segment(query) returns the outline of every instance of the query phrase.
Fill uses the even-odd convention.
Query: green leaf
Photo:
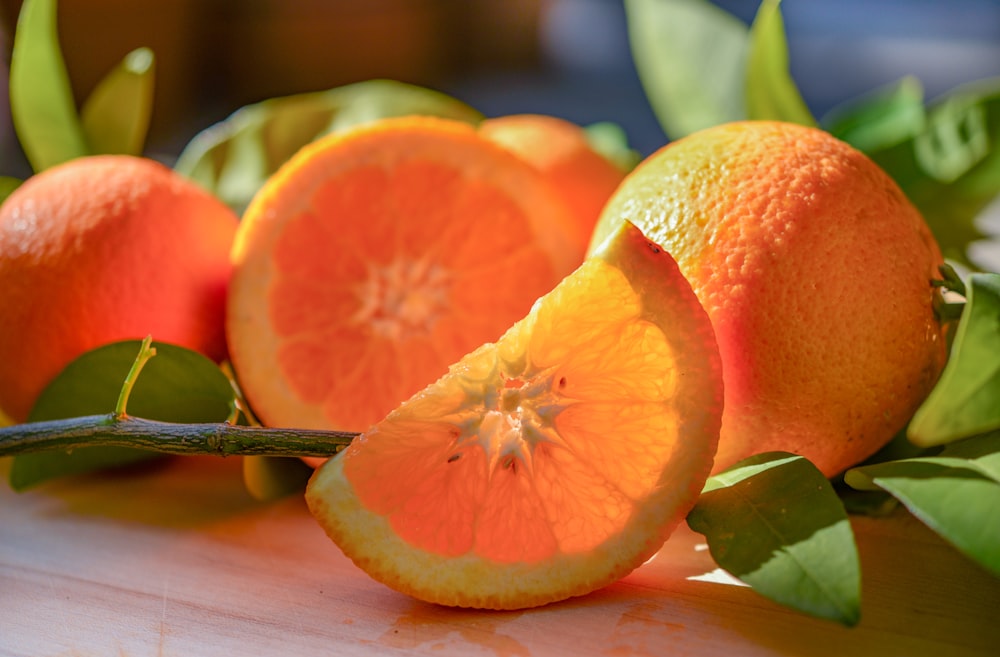
[[[607,121],[587,125],[584,129],[587,140],[591,147],[610,161],[623,171],[627,172],[632,170],[641,160],[641,155],[630,146],[626,133],[619,124]]]
[[[846,102],[832,109],[823,117],[822,122],[828,132],[864,152],[887,148],[912,138],[924,130],[926,122],[923,85],[917,77],[907,76],[897,82]]]
[[[768,598],[806,613],[852,626],[858,622],[860,615],[860,564],[849,519],[830,482],[806,459],[791,454],[775,452],[752,457],[709,479],[698,502],[687,518],[692,530],[706,535],[710,551],[718,565]]]
[[[892,177],[925,217],[940,246],[945,257],[975,269],[967,254],[968,245],[982,238],[984,233],[974,223],[982,212],[1000,193],[1000,150],[995,145],[1000,143],[1000,78],[961,86],[928,106],[924,129],[912,137],[896,144],[872,149],[866,153]]]
[[[841,474],[831,479],[835,489],[849,515],[863,515],[871,517],[883,517],[895,511],[899,505],[899,501],[881,489],[876,490],[860,491],[845,484]],[[858,465],[865,465],[921,456],[939,452],[940,448],[932,450],[917,446],[908,439],[905,426],[885,445]]]
[[[791,122],[814,127],[816,122],[803,99],[789,72],[789,59],[784,24],[780,9],[780,0],[764,0],[759,7],[750,31],[746,76],[746,105],[748,118],[754,120],[775,120]]]
[[[140,48],[131,52],[107,75],[103,78],[85,102],[81,112],[84,132],[92,153],[102,153],[138,155],[142,153],[149,126],[153,104],[155,62],[153,52],[147,48]]]
[[[22,180],[8,176],[0,176],[0,205],[22,183]]]
[[[672,141],[706,127],[746,118],[745,92],[746,54],[749,38],[747,26],[740,20],[706,0],[625,0],[628,34],[634,63],[646,95],[665,133]]]
[[[948,445],[941,451],[940,456],[947,458],[958,458],[967,459],[976,470],[1000,483],[1000,431],[996,431],[964,440],[957,441]]]
[[[243,458],[243,481],[250,495],[260,501],[271,501],[293,494],[298,494],[303,492],[313,470],[300,459],[288,457],[249,456]]]
[[[14,127],[23,150],[35,173],[68,160],[90,154],[77,112],[69,79],[58,42],[55,0],[25,0],[22,5],[15,34],[9,74],[11,115]]]
[[[877,464],[848,470],[844,481],[859,489],[881,488],[892,494],[915,516],[964,554],[994,574],[1000,577],[1000,482],[996,476],[1000,467],[1000,433],[968,439],[954,451],[947,450],[940,455]],[[962,457],[963,453],[980,454],[974,457]]]
[[[454,98],[429,89],[388,80],[371,80],[323,91],[270,99],[241,108],[225,120],[198,134],[182,151],[175,166],[176,170],[194,180],[219,197],[240,214],[264,181],[303,146],[326,134],[382,118],[413,114],[438,116],[475,123],[483,119],[480,113]]]
[[[957,330],[949,359],[937,384],[915,414],[908,428],[908,437],[916,444],[923,446],[938,445],[1000,428],[1000,274],[980,274],[971,274],[966,286],[967,300]]]
[[[973,98],[960,95],[951,95],[936,107],[930,117],[930,131],[916,135],[914,142],[915,155],[922,169],[933,178],[944,183],[950,183],[957,180],[987,156],[991,148],[989,135],[986,128],[986,115],[983,107],[975,102]]]
[[[137,381],[129,399],[129,415],[157,420],[187,423],[225,421],[235,394],[229,380],[211,360],[195,352],[167,343],[154,343],[157,354],[147,363]],[[50,420],[113,412],[122,386],[139,350],[141,341],[130,340],[103,346],[84,354],[69,364],[43,392],[30,413],[28,421]],[[93,447],[66,452],[42,452],[16,456],[10,474],[10,485],[16,490],[22,490],[49,479],[132,463],[160,456],[151,452],[122,448]]]

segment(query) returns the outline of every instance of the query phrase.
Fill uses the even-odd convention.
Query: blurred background
[[[639,153],[648,154],[666,141],[647,103],[631,62],[623,0],[58,0],[59,34],[76,98],[82,101],[100,78],[134,48],[148,45],[157,57],[156,99],[148,151],[169,161],[194,134],[243,105],[273,96],[325,89],[369,78],[391,78],[437,89],[452,94],[488,115],[540,111],[584,124],[607,120],[620,124]],[[837,103],[908,74],[921,78],[930,98],[964,82],[1000,75],[1000,0],[784,0],[782,9],[788,34],[792,73],[812,111],[819,116]],[[0,0],[0,43],[5,65],[0,72],[0,175],[27,176],[27,168],[10,128],[6,72],[20,0]],[[715,3],[749,23],[760,0],[719,0]]]

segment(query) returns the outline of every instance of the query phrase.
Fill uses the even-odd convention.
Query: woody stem
[[[94,446],[121,446],[182,455],[209,454],[221,456],[238,455],[287,456],[332,456],[348,445],[358,434],[350,432],[252,427],[221,423],[201,423],[187,424],[162,422],[111,413],[58,420],[27,423],[0,428],[0,457],[49,450],[64,450]]]

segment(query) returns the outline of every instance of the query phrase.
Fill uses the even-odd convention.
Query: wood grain
[[[313,521],[299,497],[268,504],[253,501],[243,489],[238,458],[172,458],[145,469],[60,482],[20,495],[0,486],[0,655],[34,657],[256,655],[387,655],[410,654],[515,657],[574,654],[619,657],[659,655],[740,656],[996,656],[1000,640],[1000,581],[974,566],[905,512],[883,519],[854,519],[865,578],[862,623],[853,630],[808,618],[764,600],[745,587],[722,582],[698,535],[682,527],[653,560],[619,583],[593,594],[539,609],[517,612],[486,612],[450,609],[420,603],[377,584],[347,561]]]

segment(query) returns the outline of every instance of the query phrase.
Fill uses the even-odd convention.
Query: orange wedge
[[[348,557],[375,579],[416,598],[445,605],[505,609],[535,606],[587,593],[623,577],[653,555],[694,504],[711,469],[721,422],[723,384],[718,350],[709,319],[671,257],[626,222],[597,252],[537,303],[495,343],[487,343],[455,363],[444,376],[409,399],[314,473],[305,495],[313,515]]]
[[[577,240],[569,211],[537,170],[463,122],[429,117],[407,117],[382,120],[324,138],[302,149],[265,184],[244,213],[233,250],[234,270],[228,297],[227,335],[234,371],[255,414],[267,425],[364,431],[407,398],[445,373],[451,362],[500,333],[528,311],[534,301],[580,264],[586,244]]]

